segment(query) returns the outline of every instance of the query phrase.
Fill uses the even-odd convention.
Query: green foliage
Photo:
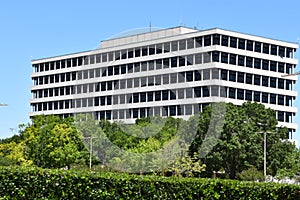
[[[7,157],[0,156],[0,166],[10,166],[18,164],[16,162],[12,160],[7,158]]]
[[[135,173],[148,172],[161,168],[161,165],[165,166],[169,161],[170,156],[166,155],[164,149],[172,147],[173,141],[176,141],[176,137],[181,119],[175,119],[171,117],[166,118],[156,117],[149,117],[136,120],[136,124],[111,123],[108,121],[102,121],[98,122],[88,115],[80,116],[75,120],[76,126],[84,138],[88,138],[83,142],[88,150],[92,146],[93,155],[97,157],[102,164],[109,166],[115,170],[128,171]],[[90,141],[89,137],[93,137],[92,141]]]
[[[101,121],[100,122],[100,127],[103,131],[108,140],[112,142],[112,144],[116,145],[118,147],[126,150],[127,149],[133,148],[137,146],[140,140],[142,140],[141,138],[135,137],[136,134],[133,130],[133,134],[127,133],[129,134],[125,133],[122,129],[121,130],[117,123],[110,123],[109,121],[105,121],[103,120]]]
[[[24,149],[26,148],[25,146],[25,142],[26,138],[24,134],[24,129],[25,125],[21,124],[23,125],[19,125],[18,129],[19,135],[15,135],[10,138],[8,138],[0,140],[0,164],[1,166],[12,165],[22,165],[27,166],[32,164],[32,161],[26,158]]]
[[[4,163],[10,162],[8,163],[19,165],[27,165],[27,166],[32,164],[32,161],[25,158],[24,152],[25,146],[23,141],[18,143],[17,143],[14,141],[9,141],[8,143],[4,143],[0,144],[0,157],[2,157],[2,160],[4,164],[0,164],[1,165],[7,165]]]
[[[75,118],[75,124],[83,140],[84,145],[86,150],[88,150],[88,158],[91,150],[92,152],[92,164],[102,163],[100,164],[105,165],[111,160],[111,158],[115,156],[117,151],[115,147],[119,145],[124,149],[126,144],[127,146],[130,140],[126,140],[125,135],[120,131],[116,125],[104,120],[100,122],[96,120],[90,115],[82,114],[84,115],[77,115]]]
[[[268,162],[269,162],[268,167],[269,173],[270,171],[273,176],[282,177],[285,173],[287,177],[291,177],[298,174],[300,170],[300,152],[294,144],[286,140],[282,141],[278,141],[277,143],[273,144],[269,151],[268,158]]]
[[[19,126],[19,135],[0,141],[0,155],[3,165],[10,163],[20,165],[35,165],[46,168],[58,168],[67,166],[88,164],[90,147],[92,147],[92,164],[100,163],[108,168],[136,173],[145,172],[158,172],[176,171],[176,175],[190,176],[192,174],[184,174],[179,171],[191,172],[191,165],[198,164],[201,170],[203,163],[206,167],[206,171],[200,174],[210,178],[214,171],[226,171],[225,176],[235,180],[238,174],[242,174],[252,170],[252,166],[259,171],[263,170],[263,131],[272,132],[267,134],[267,174],[279,177],[299,175],[300,167],[300,151],[291,143],[285,140],[288,130],[284,127],[277,127],[277,122],[274,110],[265,108],[262,104],[247,102],[240,106],[231,104],[219,103],[206,106],[203,112],[192,117],[188,120],[178,119],[171,117],[163,118],[158,116],[137,119],[135,124],[112,123],[108,121],[97,121],[90,115],[78,115],[76,119],[70,118],[62,119],[56,116],[37,116],[32,119],[32,124]]]
[[[86,171],[60,170],[55,169],[27,168],[19,167],[21,168],[0,168],[0,197],[3,199],[94,199],[207,199],[211,200],[218,199],[291,199],[300,199],[300,186],[271,183],[261,183],[234,181],[230,180],[207,179],[189,178],[146,176],[141,176],[111,173],[98,173]]]
[[[249,168],[248,169],[243,171],[239,174],[238,173],[238,178],[245,181],[263,181],[264,179],[264,177],[263,172],[259,171],[254,167],[253,166]]]
[[[147,153],[159,150],[160,149],[162,144],[161,143],[159,140],[152,137],[151,137],[146,140],[141,140],[137,146],[137,147],[130,149],[129,150],[130,152],[141,153]]]
[[[84,149],[81,139],[78,132],[76,128],[73,124],[73,120],[70,118],[62,119],[57,116],[38,116],[33,118],[33,123],[25,129],[26,143],[26,154],[28,159],[32,160],[34,164],[41,167],[50,168],[54,168],[69,167],[73,163],[79,158],[81,153]]]
[[[292,170],[282,169],[280,169],[277,171],[276,178],[280,180],[286,177],[291,178],[292,178],[296,175],[295,174]]]
[[[231,179],[235,179],[238,174],[252,166],[261,171],[263,170],[263,134],[260,132],[273,132],[267,135],[267,173],[274,176],[278,170],[284,168],[290,168],[297,163],[299,163],[299,157],[295,156],[290,157],[295,151],[295,147],[288,142],[283,141],[287,134],[287,128],[276,128],[277,123],[275,110],[265,108],[264,105],[256,103],[246,102],[241,106],[237,106],[230,103],[226,104],[226,113],[224,126],[220,129],[213,131],[217,136],[220,132],[220,137],[217,138],[218,142],[210,152],[201,158],[202,162],[207,165],[206,176],[211,177],[212,171],[219,171],[224,169],[226,173]],[[218,113],[213,111],[210,107],[206,107],[203,113],[200,113],[198,127],[198,132],[190,148],[190,153],[199,152],[203,151],[201,148],[205,137],[209,132],[209,123],[219,115]]]
[[[173,175],[181,177],[193,177],[198,175],[199,176],[201,172],[205,171],[205,167],[207,166],[201,164],[200,160],[198,160],[198,155],[195,153],[192,157],[188,155],[188,152],[185,152],[184,154],[177,159],[176,160],[171,166],[170,164],[168,171],[170,171]]]

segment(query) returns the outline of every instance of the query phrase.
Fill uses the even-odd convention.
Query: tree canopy
[[[26,127],[25,131],[26,143],[25,141],[26,147],[25,153],[28,159],[32,160],[34,164],[41,167],[54,168],[68,167],[78,159],[80,158],[81,151],[85,150],[84,149],[81,138],[71,118],[63,119],[57,116],[37,116],[33,118],[32,124]]]
[[[154,117],[148,117],[136,120],[135,124],[125,124],[120,122],[100,121],[95,120],[91,115],[78,115],[74,118],[67,118],[63,119],[57,116],[37,116],[33,118],[31,124],[20,126],[20,134],[0,141],[0,161],[2,165],[16,164],[21,165],[34,165],[47,168],[54,168],[69,167],[73,164],[81,162],[87,164],[89,159],[89,151],[92,150],[93,155],[92,159],[94,164],[99,163],[108,167],[112,170],[119,170],[133,173],[146,172],[165,173],[190,176],[195,172],[204,177],[211,177],[213,173],[217,171],[224,172],[228,178],[234,179],[238,178],[253,179],[253,173],[261,173],[263,169],[263,132],[267,132],[267,174],[279,177],[296,175],[300,169],[300,152],[295,145],[287,140],[288,132],[287,127],[278,127],[275,111],[257,103],[247,102],[239,106],[228,103],[217,103],[206,106],[202,112],[186,120],[171,117],[163,118],[158,116]]]
[[[201,159],[203,163],[207,165],[206,175],[209,176],[214,171],[220,171],[224,170],[228,176],[232,179],[236,178],[239,173],[252,167],[255,167],[260,170],[263,170],[263,136],[262,132],[266,131],[271,134],[267,134],[267,160],[268,174],[272,175],[276,175],[278,169],[288,167],[283,160],[290,160],[289,157],[295,152],[296,148],[294,144],[285,141],[288,132],[287,128],[277,126],[276,114],[274,110],[265,108],[262,104],[247,102],[240,106],[237,106],[230,103],[226,104],[226,111],[225,122],[219,138],[217,145],[215,145],[211,152]],[[208,129],[207,125],[213,115],[210,107],[207,107],[200,116],[198,133],[189,150],[192,153],[200,151],[199,146],[203,142],[202,138],[207,133]]]

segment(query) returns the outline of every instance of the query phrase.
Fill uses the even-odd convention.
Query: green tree
[[[12,137],[4,139],[0,141],[0,157],[1,157],[0,161],[1,165],[20,165],[27,166],[32,164],[32,161],[26,158],[25,153],[25,142],[27,138],[24,135],[24,131],[25,125],[21,124],[18,128],[19,135],[13,135]]]
[[[259,171],[263,169],[263,135],[259,132],[268,131],[275,134],[268,134],[268,152],[268,156],[272,154],[274,155],[267,158],[271,161],[267,163],[268,165],[268,173],[275,174],[278,169],[283,166],[278,165],[278,162],[272,164],[271,159],[275,162],[287,158],[280,151],[279,146],[283,145],[282,151],[288,152],[287,145],[281,141],[286,135],[287,129],[281,128],[276,128],[277,123],[275,111],[269,108],[267,110],[262,104],[247,102],[241,106],[237,106],[230,103],[226,105],[226,109],[225,122],[217,143],[211,151],[203,157],[201,159],[203,163],[207,165],[206,176],[211,176],[213,171],[225,170],[226,174],[232,179],[236,178],[238,174],[252,166],[256,167]],[[190,153],[199,152],[203,142],[206,134],[209,133],[209,124],[212,119],[216,117],[211,108],[207,107],[200,115],[199,120],[199,129],[195,139],[190,147]],[[216,132],[221,131],[218,128]]]
[[[178,156],[175,162],[169,164],[168,169],[165,171],[170,172],[171,172],[173,176],[186,177],[191,177],[198,176],[203,172],[205,171],[206,165],[201,163],[202,162],[198,159],[198,155],[196,153],[192,156],[191,157],[188,153],[188,151],[184,151],[182,155]]]
[[[157,169],[162,165],[166,165],[170,157],[166,156],[162,157],[164,151],[168,151],[168,148],[172,146],[172,141],[175,139],[181,124],[183,120],[170,117],[164,118],[158,116],[154,117],[148,117],[140,119],[137,119],[135,124],[113,123],[103,120],[99,122],[99,127],[91,118],[84,116],[85,119],[76,122],[77,126],[81,132],[85,134],[90,132],[94,133],[87,134],[88,138],[91,134],[94,139],[92,143],[94,155],[97,156],[102,164],[108,164],[109,166],[118,170],[123,170],[132,172],[149,171]],[[86,141],[86,146],[89,146],[88,141]],[[94,131],[88,131],[92,129]]]
[[[83,141],[83,143],[87,150],[88,157],[89,157],[91,152],[92,154],[92,165],[100,162],[101,164],[105,165],[108,159],[110,150],[108,150],[111,145],[110,141],[109,140],[101,127],[100,123],[102,124],[105,123],[104,127],[109,130],[112,131],[106,126],[110,125],[110,122],[106,121],[98,122],[100,121],[95,120],[93,116],[88,114],[80,114],[75,117],[75,123],[76,127],[80,134]],[[88,160],[90,159],[85,159]]]
[[[32,161],[28,159],[26,159],[24,151],[25,148],[24,141],[21,141],[17,143],[13,141],[10,141],[10,142],[2,144],[0,144],[0,157],[2,158],[1,160],[3,163],[3,165],[8,165],[4,163],[8,163],[15,164],[17,165],[28,166],[32,164]],[[0,165],[2,165],[1,163]]]
[[[136,137],[134,136],[139,135],[141,130],[136,126],[133,126],[120,123],[109,123],[111,122],[105,120],[101,120],[100,123],[100,127],[107,138],[113,144],[120,148],[125,150],[136,147],[141,140],[143,140],[143,138]],[[137,129],[135,130],[127,130],[129,129]],[[126,130],[129,132],[124,132],[124,130]],[[129,126],[128,128],[126,127]]]
[[[70,168],[70,165],[76,161],[80,156],[80,152],[84,150],[84,147],[82,143],[81,139],[77,130],[73,123],[73,119],[71,118],[61,119],[60,117],[51,115],[49,116],[37,116],[32,119],[32,124],[28,126],[25,130],[26,137],[28,138],[26,142],[26,154],[29,159],[33,161],[34,164],[41,167],[50,168],[58,168],[65,167]]]
[[[258,171],[255,167],[252,166],[250,167],[246,170],[245,170],[238,174],[238,178],[245,181],[260,181],[264,180],[264,176],[262,171]]]
[[[283,140],[273,144],[270,148],[269,153],[267,157],[268,169],[269,174],[275,176],[280,179],[285,176],[292,177],[298,175],[299,175],[300,167],[300,152],[298,148],[294,144],[287,140]]]

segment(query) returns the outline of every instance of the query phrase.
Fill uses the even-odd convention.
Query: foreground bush
[[[243,171],[239,174],[238,173],[238,178],[244,181],[255,181],[259,180],[260,181],[264,180],[264,177],[263,172],[259,171],[254,167],[253,166],[248,169]]]
[[[300,199],[300,186],[269,183],[262,183],[244,182],[228,180],[222,180],[187,178],[171,178],[151,176],[142,176],[111,173],[97,173],[85,171],[52,170],[36,168],[16,168],[4,167],[0,169],[0,195],[1,199]]]

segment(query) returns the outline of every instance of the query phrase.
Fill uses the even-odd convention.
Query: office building
[[[294,86],[298,76],[284,76],[293,73],[298,61],[293,57],[299,44],[215,28],[206,30],[199,30],[183,27],[177,27],[168,29],[152,31],[102,41],[99,48],[94,50],[40,59],[32,60],[32,66],[34,70],[31,76],[34,84],[31,88],[32,96],[30,103],[33,111],[28,115],[53,114],[65,117],[80,113],[90,113],[97,119],[120,120],[130,124],[137,118],[157,115],[187,118],[200,111],[209,103],[222,101],[229,102],[239,105],[246,101],[254,101],[262,103],[276,111],[279,126],[288,126],[291,139],[298,125],[292,121],[298,109],[292,104],[297,96]]]

